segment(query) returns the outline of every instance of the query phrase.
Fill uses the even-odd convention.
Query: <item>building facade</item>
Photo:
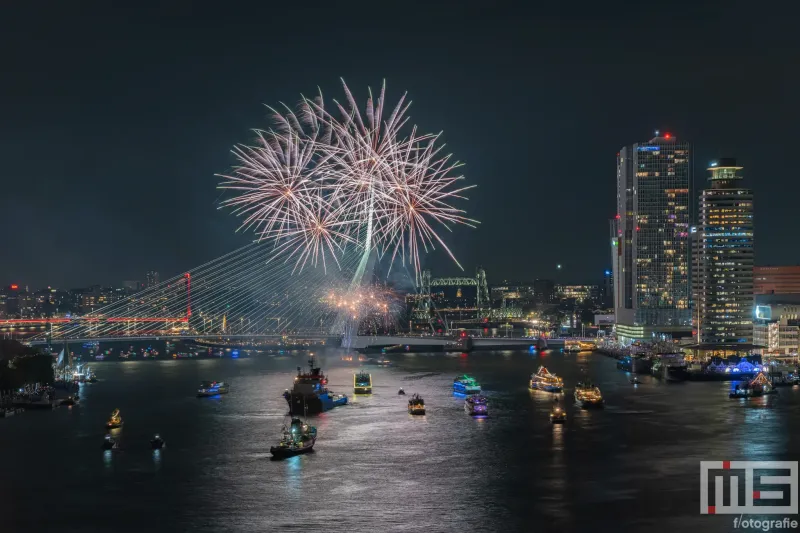
[[[693,262],[696,266],[693,283],[695,314],[695,327],[699,330],[700,344],[753,344],[753,318],[754,314],[753,277],[754,245],[753,210],[753,191],[741,187],[741,167],[732,159],[724,159],[708,167],[710,188],[703,190],[700,198],[697,237]]]
[[[800,294],[800,266],[756,266],[754,269],[754,294],[777,294],[781,295],[792,294]]]
[[[691,334],[689,263],[689,243],[691,160],[691,147],[689,143],[680,141],[668,133],[662,135],[656,132],[656,137],[648,141],[623,147],[617,157],[617,202],[615,218],[610,222],[614,303],[618,336],[648,340],[659,335]]]
[[[154,287],[159,284],[159,272],[152,270],[146,273],[146,288]]]

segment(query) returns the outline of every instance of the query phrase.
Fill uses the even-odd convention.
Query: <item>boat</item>
[[[486,397],[481,395],[471,395],[466,398],[464,405],[465,412],[472,416],[488,416],[488,401]]]
[[[197,392],[197,397],[210,397],[229,393],[229,384],[225,382],[209,381],[202,381]]]
[[[288,428],[284,426],[281,439],[277,445],[270,448],[270,453],[276,458],[284,458],[302,454],[312,451],[314,446],[317,434],[317,427],[310,426],[298,418],[293,417]]]
[[[579,344],[569,344],[565,345],[564,350],[565,352],[576,353],[581,351],[581,348]]]
[[[638,379],[639,378],[635,376],[629,380],[631,384],[637,385],[641,383],[642,382]]]
[[[600,389],[589,382],[582,382],[577,385],[574,392],[574,396],[577,404],[582,407],[586,408],[593,407],[603,407],[604,401]]]
[[[70,396],[60,401],[60,405],[71,406],[75,405],[79,402],[79,398],[76,396]]]
[[[372,394],[372,385],[371,374],[363,372],[358,373],[354,374],[354,394]]]
[[[425,415],[426,411],[424,401],[422,397],[416,393],[409,399],[408,406],[408,410],[409,414],[414,415]]]
[[[398,392],[398,395],[406,395],[406,394],[403,388],[400,388]]]
[[[283,395],[289,405],[291,414],[318,414],[338,406],[346,405],[348,401],[347,395],[335,394],[327,388],[328,381],[320,368],[315,366],[315,360],[312,355],[309,361],[309,372],[304,372],[298,367],[298,373],[294,380],[293,389],[285,391]]]
[[[453,388],[454,392],[469,395],[481,393],[481,387],[475,379],[465,374],[454,379],[453,384]]]
[[[107,434],[104,439],[102,446],[103,450],[109,450],[114,449],[118,447],[118,444],[116,440],[112,438],[111,434]]]
[[[115,409],[112,413],[109,419],[106,424],[106,428],[111,429],[119,428],[123,426],[123,421],[121,418],[119,409]]]
[[[554,407],[549,416],[551,423],[555,424],[556,423],[564,423],[566,420],[566,413],[561,407]]]
[[[152,440],[150,441],[151,447],[155,450],[159,450],[165,447],[165,441],[161,438],[159,434],[156,434]]]
[[[555,375],[550,373],[544,366],[540,366],[537,372],[531,375],[529,386],[530,390],[540,390],[550,392],[561,392],[563,388],[563,380]]]
[[[362,361],[359,357],[359,360],[363,362],[363,364],[368,365],[375,365],[387,367],[392,365],[392,362],[389,360],[384,358],[376,359],[368,358]]]
[[[777,390],[768,379],[763,372],[759,372],[753,379],[744,385],[737,384],[733,390],[729,394],[729,398],[743,398],[758,397],[768,395],[777,394]]]

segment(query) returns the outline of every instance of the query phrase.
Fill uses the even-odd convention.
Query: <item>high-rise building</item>
[[[541,304],[549,304],[554,302],[555,296],[555,287],[552,280],[542,279],[536,279],[533,284],[534,302]]]
[[[611,222],[612,273],[614,281],[614,302],[618,338],[624,342],[634,340],[650,340],[662,336],[677,336],[691,334],[691,323],[689,273],[689,240],[691,164],[691,148],[689,143],[680,141],[670,134],[656,132],[656,136],[650,141],[624,146],[617,155],[617,201],[616,216]]]
[[[601,305],[605,308],[612,308],[614,305],[614,283],[613,272],[610,270],[605,270],[601,292]]]
[[[146,277],[146,288],[154,287],[159,284],[159,272],[152,270],[147,272]]]
[[[773,294],[777,295],[800,294],[800,266],[754,266],[754,294]]]
[[[696,257],[692,260],[697,269],[693,276],[695,326],[699,330],[700,344],[724,345],[740,343],[753,344],[754,283],[753,272],[754,247],[753,208],[753,191],[741,187],[741,169],[734,159],[723,159],[708,168],[710,187],[701,192],[699,207],[699,224],[697,230]]]

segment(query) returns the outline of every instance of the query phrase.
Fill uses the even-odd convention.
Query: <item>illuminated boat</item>
[[[472,395],[467,397],[464,403],[464,409],[470,416],[484,416],[488,415],[488,402],[487,398],[481,395]]]
[[[777,394],[777,391],[763,372],[759,372],[751,381],[744,385],[736,384],[734,389],[730,392],[729,397],[732,398],[743,398],[758,397],[766,395]]]
[[[566,412],[562,408],[558,407],[554,407],[549,416],[551,423],[555,424],[556,423],[566,423]]]
[[[115,409],[112,413],[109,419],[106,424],[106,428],[113,429],[122,427],[123,423],[121,418],[119,409]]]
[[[561,392],[563,388],[563,380],[555,375],[550,373],[544,366],[540,366],[538,370],[535,374],[532,374],[529,384],[529,388],[533,390],[540,390],[550,392]]]
[[[354,374],[354,394],[372,394],[372,385],[371,374],[363,372],[358,372],[360,373]]]
[[[335,394],[327,388],[328,380],[319,368],[314,366],[315,361],[313,355],[309,360],[309,372],[303,372],[298,366],[298,373],[294,380],[293,389],[285,391],[283,395],[289,405],[290,413],[298,415],[303,414],[318,414],[338,406],[346,405],[348,401],[347,395]]]
[[[109,450],[114,449],[118,447],[118,444],[116,440],[109,434],[107,434],[104,439],[102,447],[105,450]]]
[[[603,407],[604,401],[600,389],[589,382],[578,383],[573,394],[578,405],[585,408],[594,407]]]
[[[423,398],[418,394],[414,393],[408,403],[408,410],[409,414],[414,415],[425,415],[426,412]]]
[[[314,446],[317,434],[317,427],[310,426],[298,418],[292,418],[289,428],[284,427],[282,437],[278,444],[270,448],[270,453],[277,458],[284,458],[302,454],[312,451]]]
[[[229,384],[224,382],[208,381],[202,381],[197,393],[197,397],[210,397],[229,393]]]
[[[481,387],[475,379],[465,374],[459,377],[456,377],[453,382],[453,389],[456,393],[472,395],[481,393]]]
[[[165,441],[161,438],[159,434],[156,434],[152,440],[150,442],[152,449],[157,450],[159,450],[165,447],[166,445]]]

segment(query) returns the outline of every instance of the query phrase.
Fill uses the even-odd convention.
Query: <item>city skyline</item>
[[[391,16],[392,23],[416,31],[411,50],[394,50],[377,37],[357,69],[348,61],[323,61],[307,74],[297,69],[297,58],[313,57],[317,49],[301,41],[289,52],[277,53],[287,36],[281,26],[266,36],[242,30],[258,13],[225,14],[225,28],[211,33],[197,29],[218,19],[217,13],[199,8],[187,15],[195,25],[177,23],[182,12],[166,7],[141,17],[122,17],[116,7],[85,13],[51,10],[46,17],[18,7],[21,22],[2,34],[3,44],[19,51],[7,66],[15,82],[0,89],[4,101],[14,102],[0,130],[6,190],[0,202],[0,224],[17,229],[6,236],[4,245],[15,254],[0,266],[0,279],[32,285],[75,286],[137,278],[150,267],[170,277],[247,243],[248,237],[234,234],[236,223],[219,210],[215,174],[226,172],[234,162],[228,147],[252,140],[246,129],[263,121],[265,103],[294,102],[299,92],[336,94],[342,76],[363,101],[366,87],[386,79],[389,87],[409,92],[411,118],[426,130],[442,128],[448,149],[464,156],[466,176],[478,186],[467,207],[481,227],[454,233],[453,252],[468,272],[480,264],[496,279],[558,278],[572,283],[598,279],[608,267],[607,232],[598,221],[611,217],[613,159],[618,147],[647,137],[656,128],[693,141],[698,169],[717,157],[734,153],[754,181],[745,183],[757,196],[770,198],[769,209],[761,208],[758,264],[795,264],[797,252],[782,245],[781,221],[792,214],[790,198],[800,193],[800,184],[783,177],[789,165],[793,101],[771,86],[792,86],[797,73],[780,67],[791,59],[791,47],[783,45],[791,32],[769,31],[751,21],[743,5],[720,11],[689,6],[686,20],[670,17],[671,8],[649,5],[615,14],[589,5],[583,13],[603,22],[604,29],[578,21],[557,32],[549,23],[551,14],[527,6],[510,12],[497,7],[478,17],[486,5],[467,3],[458,12],[431,6],[422,22],[403,12]],[[732,23],[756,38],[745,54],[735,45],[703,56],[693,53],[709,43],[708,27]],[[341,39],[320,17],[313,30],[330,44],[331,57],[354,57],[363,54],[364,29],[355,19],[345,24],[362,37]],[[666,54],[683,60],[663,63],[655,93],[619,72],[634,72],[644,60]],[[424,255],[422,267],[454,275],[444,256]],[[422,43],[431,38],[444,39],[440,52],[422,53]],[[638,108],[634,116],[609,113],[619,101]],[[514,43],[506,37],[509,26],[530,28]],[[623,29],[648,46],[631,51]],[[41,145],[49,145],[48,157],[32,166]],[[57,90],[50,77],[57,76],[68,90]],[[737,79],[720,92],[718,80]],[[751,105],[730,113],[746,96]],[[769,13],[775,28],[787,22]],[[96,64],[105,64],[105,75],[96,77]],[[681,40],[653,38],[680,33]],[[510,107],[509,97],[522,103]]]

